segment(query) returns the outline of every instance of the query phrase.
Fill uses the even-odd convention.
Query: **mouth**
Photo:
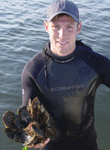
[[[57,41],[58,44],[63,45],[65,45],[69,42],[63,42]]]

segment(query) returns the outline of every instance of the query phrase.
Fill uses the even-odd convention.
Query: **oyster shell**
[[[51,137],[55,136],[56,132],[54,128],[54,127],[51,126],[47,124],[47,123],[49,119],[49,115],[48,113],[40,102],[38,98],[37,96],[31,103],[31,99],[28,100],[28,104],[26,108],[26,106],[21,106],[23,107],[18,108],[16,116],[12,111],[6,111],[2,118],[4,126],[5,126],[4,132],[5,132],[8,138],[13,139],[17,142],[23,143],[24,146],[31,146],[35,144],[37,144],[42,142],[47,138],[53,138]]]

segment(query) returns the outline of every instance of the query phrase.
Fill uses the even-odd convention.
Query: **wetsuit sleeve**
[[[79,56],[79,57],[85,61],[90,67],[96,71],[99,76],[101,80],[101,84],[103,84],[110,88],[110,59],[109,59],[106,57],[94,51],[90,48],[86,47],[87,46],[81,45],[84,47],[80,47]]]
[[[28,71],[27,67],[25,67],[22,74],[22,80],[21,78],[22,84],[22,105],[27,105],[27,102],[29,98],[32,100],[36,97],[39,95],[37,94],[39,91],[39,90],[35,82],[34,83],[34,79],[31,77],[29,72]]]
[[[102,55],[97,53],[94,53],[91,57],[92,62],[91,63],[92,68],[95,69],[95,70],[98,74],[99,75],[101,80],[101,84],[103,84],[110,88],[110,59],[109,59]]]
[[[110,60],[107,61],[107,66],[108,66],[106,70],[104,71],[103,72],[101,79],[102,80],[102,84],[103,84],[110,88]]]
[[[43,52],[41,50],[41,52],[35,55],[25,66],[23,70],[21,79],[22,85],[22,105],[27,105],[27,104],[29,97],[32,101],[35,97],[39,97],[39,100],[43,99],[44,101],[45,99],[45,97],[44,96],[39,89],[38,85],[37,87],[36,79],[38,75],[45,63],[44,58],[45,57]]]

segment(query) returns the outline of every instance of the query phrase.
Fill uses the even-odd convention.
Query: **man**
[[[76,41],[77,34],[80,33],[82,24],[79,21],[79,14],[77,6],[71,1],[59,0],[51,4],[47,12],[47,21],[44,22],[45,28],[49,35],[50,41],[44,48],[44,49],[33,57],[26,65],[23,71],[22,77],[23,97],[23,105],[27,105],[28,98],[33,99],[38,96],[41,102],[49,113],[50,115],[50,120],[49,124],[54,126],[57,132],[55,137],[52,139],[47,139],[42,143],[32,146],[35,148],[43,148],[43,150],[53,150],[70,149],[77,150],[75,149],[84,150],[98,150],[97,141],[96,143],[97,138],[96,133],[94,127],[94,103],[95,95],[97,88],[101,83],[109,87],[110,87],[110,60],[103,56],[95,52],[89,47],[85,45],[80,41]]]

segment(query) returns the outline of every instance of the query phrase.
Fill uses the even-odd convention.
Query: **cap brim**
[[[59,14],[66,14],[70,16],[77,22],[79,21],[79,17],[78,19],[76,16],[69,13],[65,11],[62,11],[58,12],[54,14],[46,20],[48,21],[46,22],[50,22],[53,18]]]

